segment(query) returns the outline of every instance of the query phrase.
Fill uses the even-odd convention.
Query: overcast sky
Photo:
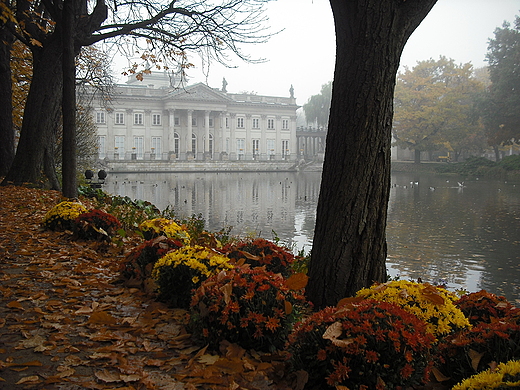
[[[244,47],[244,51],[254,58],[267,58],[268,63],[252,65],[236,62],[237,68],[229,69],[216,65],[212,65],[208,77],[198,70],[190,69],[190,83],[203,82],[214,88],[221,88],[223,76],[227,79],[227,91],[232,92],[249,91],[262,95],[287,96],[292,83],[298,104],[303,105],[311,96],[320,92],[322,85],[332,80],[335,54],[335,39],[332,15],[329,0],[279,0],[268,4],[268,12],[271,26],[274,31],[286,28],[283,32],[271,38],[268,43]],[[400,63],[411,68],[419,61],[430,59],[437,59],[442,55],[453,59],[458,63],[470,62],[476,67],[486,66],[485,57],[487,51],[488,39],[494,37],[494,30],[505,21],[513,22],[516,15],[520,15],[520,0],[438,0],[436,5],[408,41]],[[200,65],[196,59],[192,59],[195,64]]]

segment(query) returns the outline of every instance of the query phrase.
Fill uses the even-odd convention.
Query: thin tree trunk
[[[46,175],[50,188],[60,190],[60,185],[56,175],[54,157],[54,149],[56,145],[56,134],[60,117],[60,110],[62,86],[62,50],[61,39],[56,34],[41,48],[33,51],[34,64],[32,81],[27,99],[19,142],[12,165],[2,184],[13,183],[17,185],[28,183],[39,185]]]
[[[414,149],[414,164],[420,164],[421,162],[421,151],[417,149]]]
[[[419,0],[406,2],[390,0],[330,0],[335,22],[337,48],[331,107],[324,164],[309,273],[310,280],[307,289],[308,298],[319,308],[337,303],[341,298],[353,295],[361,288],[386,278],[385,260],[387,252],[385,231],[390,183],[390,153],[394,86],[401,53],[407,39],[433,6],[436,0]]]
[[[9,169],[14,158],[15,152],[15,137],[13,125],[12,106],[12,98],[11,59],[11,51],[13,39],[14,38],[5,25],[0,28],[0,176],[5,176]]]

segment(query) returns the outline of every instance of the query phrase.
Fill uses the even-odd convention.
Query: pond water
[[[393,173],[387,227],[388,255],[387,267],[391,275],[432,282],[445,281],[450,289],[461,288],[472,291],[483,289],[505,296],[513,302],[520,303],[520,182],[472,180],[428,174]],[[109,193],[150,201],[162,209],[171,206],[179,217],[202,214],[208,230],[215,231],[226,226],[232,226],[232,234],[255,234],[271,240],[275,235],[296,251],[303,249],[307,254],[311,248],[321,176],[320,172],[281,173],[184,173],[110,174],[104,189]]]

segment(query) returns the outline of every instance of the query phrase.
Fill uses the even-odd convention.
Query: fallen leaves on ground
[[[219,352],[211,352],[193,342],[185,327],[187,316],[185,311],[166,307],[138,289],[125,287],[118,283],[118,263],[137,242],[128,239],[122,246],[73,239],[70,232],[55,232],[42,229],[40,223],[46,212],[61,200],[59,192],[8,186],[0,189],[0,388],[43,389],[162,389],[166,390],[199,389],[282,389],[297,389],[298,376],[289,385],[285,379],[284,356],[245,351],[236,345],[223,343]]]

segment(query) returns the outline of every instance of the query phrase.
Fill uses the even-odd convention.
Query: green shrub
[[[509,171],[516,170],[520,170],[520,155],[510,155],[512,156],[507,156],[502,159],[497,165]]]

